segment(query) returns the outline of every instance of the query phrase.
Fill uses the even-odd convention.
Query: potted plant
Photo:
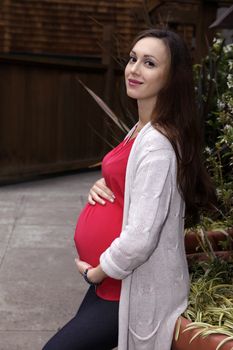
[[[190,265],[191,286],[190,291],[188,308],[177,322],[175,335],[174,336],[172,350],[198,349],[201,350],[229,350],[233,348],[233,251],[226,261],[216,256],[213,251],[209,249],[207,259],[197,261]]]
[[[202,64],[193,66],[196,80],[196,90],[198,111],[205,129],[205,143],[206,145],[204,154],[206,167],[211,175],[217,190],[218,204],[214,213],[206,215],[203,213],[201,217],[201,226],[194,228],[200,230],[200,227],[207,231],[215,250],[223,250],[227,234],[232,237],[233,225],[233,126],[233,45],[224,46],[224,41],[219,38],[214,40],[213,46],[209,49],[209,55],[203,59]],[[194,233],[189,230],[185,236],[186,248],[187,253],[195,253],[198,248],[198,243]]]

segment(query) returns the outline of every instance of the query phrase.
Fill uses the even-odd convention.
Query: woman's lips
[[[143,83],[139,81],[134,79],[128,79],[128,82],[130,86],[137,86],[142,84]]]

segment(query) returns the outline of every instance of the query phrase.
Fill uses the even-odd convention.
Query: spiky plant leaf
[[[79,79],[77,77],[77,80],[81,85],[92,97],[107,115],[107,116],[111,118],[111,119],[119,128],[119,129],[125,133],[129,131],[130,130],[128,126],[122,121],[120,121],[118,117],[116,115],[102,99],[85,84]]]

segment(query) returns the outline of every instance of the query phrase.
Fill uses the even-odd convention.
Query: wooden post
[[[213,34],[208,28],[210,24],[214,21],[216,17],[217,9],[218,4],[214,2],[215,3],[211,3],[207,2],[207,3],[200,1],[199,6],[199,13],[197,25],[196,30],[196,44],[195,61],[198,62],[208,53],[208,41],[210,44],[213,38]]]
[[[106,72],[105,75],[105,83],[104,96],[105,102],[110,106],[114,105],[113,104],[113,100],[114,82],[114,57],[113,59],[114,51],[114,36],[113,38],[114,29],[113,25],[106,25],[104,26],[103,35],[103,44],[102,59],[102,63],[107,66]]]
[[[11,35],[9,31],[9,25],[5,23],[4,28],[4,33],[3,48],[3,52],[6,53],[10,52],[11,46]],[[11,1],[9,0],[4,0],[2,4],[2,0],[0,3],[0,5],[9,6]],[[6,20],[6,19],[4,20],[8,22],[10,20]]]

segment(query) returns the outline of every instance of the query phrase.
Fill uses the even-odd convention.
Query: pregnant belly
[[[122,222],[123,214],[123,209],[115,200],[115,203],[108,202],[103,206],[97,203],[93,206],[94,205],[87,204],[82,211],[80,215],[76,226],[75,235],[74,239],[78,254],[81,260],[83,260],[87,262],[93,266],[97,266],[99,263],[99,258],[102,253],[109,247],[114,239],[118,237],[121,231]]]

